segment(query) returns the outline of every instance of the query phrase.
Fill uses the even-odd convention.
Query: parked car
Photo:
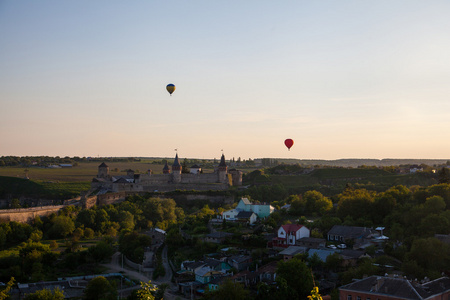
[[[332,249],[336,249],[338,248],[334,245],[329,245],[327,247]]]
[[[337,246],[338,248],[343,249],[347,248],[346,244],[341,244]]]

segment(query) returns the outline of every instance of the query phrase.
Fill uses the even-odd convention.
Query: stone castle
[[[91,187],[100,193],[113,192],[165,192],[177,190],[196,190],[200,191],[213,190],[225,190],[232,186],[242,186],[242,171],[233,169],[229,171],[223,153],[220,162],[218,166],[213,173],[202,173],[200,167],[194,166],[191,168],[191,173],[182,173],[182,167],[176,154],[171,170],[166,162],[163,170],[163,174],[152,174],[151,169],[144,174],[135,174],[133,170],[128,170],[126,176],[114,176],[110,175],[109,168],[104,162],[98,168],[98,176],[92,179]],[[196,171],[193,174],[192,169]]]

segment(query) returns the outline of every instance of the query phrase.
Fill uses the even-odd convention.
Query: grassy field
[[[96,162],[90,162],[88,163],[79,163],[78,165],[71,168],[46,168],[32,167],[28,168],[20,167],[0,167],[0,176],[6,176],[11,177],[24,178],[27,170],[28,170],[28,176],[31,180],[40,181],[65,182],[90,182],[97,174],[100,163]],[[138,173],[144,173],[151,168],[153,174],[161,174],[164,166],[160,164],[153,164],[150,162],[140,161],[142,162],[108,162],[107,165],[109,166],[111,175],[126,175],[126,170],[131,169]]]

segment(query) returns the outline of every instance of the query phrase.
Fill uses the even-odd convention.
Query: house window
[[[361,297],[359,296],[357,296],[357,300],[361,300]]]
[[[367,297],[366,300],[371,300],[371,298]]]
[[[352,296],[351,295],[347,295],[347,300],[352,300]]]

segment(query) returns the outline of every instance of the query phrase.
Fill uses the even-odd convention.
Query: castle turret
[[[167,160],[163,168],[163,174],[170,174],[170,169],[168,165]]]
[[[227,166],[225,160],[224,154],[222,154],[220,164],[219,162],[218,171],[218,181],[222,183],[226,183],[227,181]]]
[[[109,167],[103,162],[102,164],[98,166],[98,171],[97,178],[108,178],[109,176]]]
[[[174,183],[180,183],[181,181],[181,175],[182,167],[180,163],[179,162],[178,155],[177,153],[174,162],[172,166],[172,179]]]

